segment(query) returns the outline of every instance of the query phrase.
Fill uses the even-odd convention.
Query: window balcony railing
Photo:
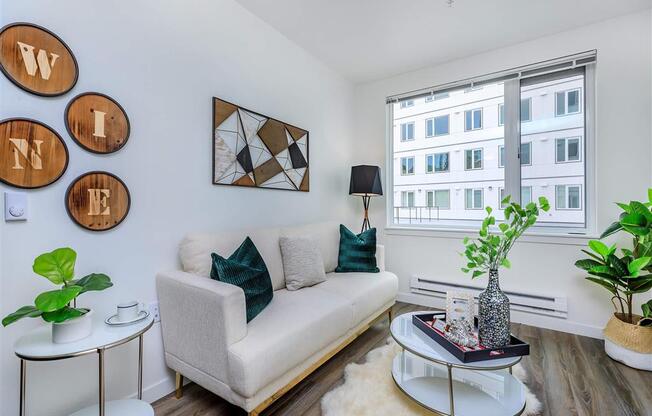
[[[394,224],[415,224],[430,223],[439,221],[440,210],[440,206],[396,206],[393,208]]]

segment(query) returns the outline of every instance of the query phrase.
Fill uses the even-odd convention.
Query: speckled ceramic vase
[[[510,306],[508,297],[502,292],[499,286],[499,279],[498,270],[490,270],[489,275],[489,280],[487,288],[479,294],[478,326],[479,336],[479,341],[483,346],[491,348],[500,347],[509,344],[510,340]]]

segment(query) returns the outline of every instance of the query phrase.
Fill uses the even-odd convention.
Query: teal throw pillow
[[[338,265],[335,272],[339,273],[348,272],[364,272],[377,273],[381,270],[377,267],[376,256],[376,229],[372,228],[357,235],[352,232],[344,225],[340,225],[340,241],[338,261]]]
[[[247,323],[255,317],[271,302],[273,295],[273,290],[270,275],[263,259],[251,239],[247,237],[237,250],[227,259],[212,252],[212,268],[210,278],[238,286],[244,290],[246,305],[246,311]]]

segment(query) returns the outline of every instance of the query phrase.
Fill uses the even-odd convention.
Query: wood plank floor
[[[612,360],[604,354],[603,341],[519,324],[513,324],[512,331],[531,345],[531,355],[521,361],[529,376],[526,383],[542,402],[544,407],[543,416],[583,415],[592,416],[652,416],[652,372],[637,371]],[[300,415],[321,416],[320,400],[323,395],[343,382],[344,367],[351,362],[362,363],[367,352],[384,344],[389,336],[387,319],[380,321],[266,410],[263,415]],[[184,397],[178,401],[172,394],[154,403],[155,415],[160,416],[240,416],[246,413],[197,385],[191,384],[184,389]],[[394,315],[427,308],[398,302],[394,309]]]

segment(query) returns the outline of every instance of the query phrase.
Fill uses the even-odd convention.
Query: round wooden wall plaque
[[[67,147],[59,134],[45,124],[34,120],[21,118],[15,118],[0,121],[0,181],[12,186],[23,188],[40,188],[51,184],[60,178],[64,173],[67,167],[69,158]]]
[[[65,200],[67,211],[72,220],[82,227],[92,231],[101,231],[108,230],[117,226],[124,220],[130,210],[130,196],[127,186],[116,176],[107,172],[96,171],[86,173],[74,180],[67,190]]]
[[[65,125],[70,135],[80,146],[89,151],[103,154],[116,152],[126,144],[130,133],[130,125],[126,112],[114,99],[104,94],[93,92],[88,92],[79,95],[72,99],[65,110]]]
[[[28,23],[13,23],[0,29],[0,70],[17,86],[33,94],[44,96],[56,96],[64,94],[71,90],[77,82],[78,76],[78,65],[72,52],[66,44],[56,35],[43,27]]]

